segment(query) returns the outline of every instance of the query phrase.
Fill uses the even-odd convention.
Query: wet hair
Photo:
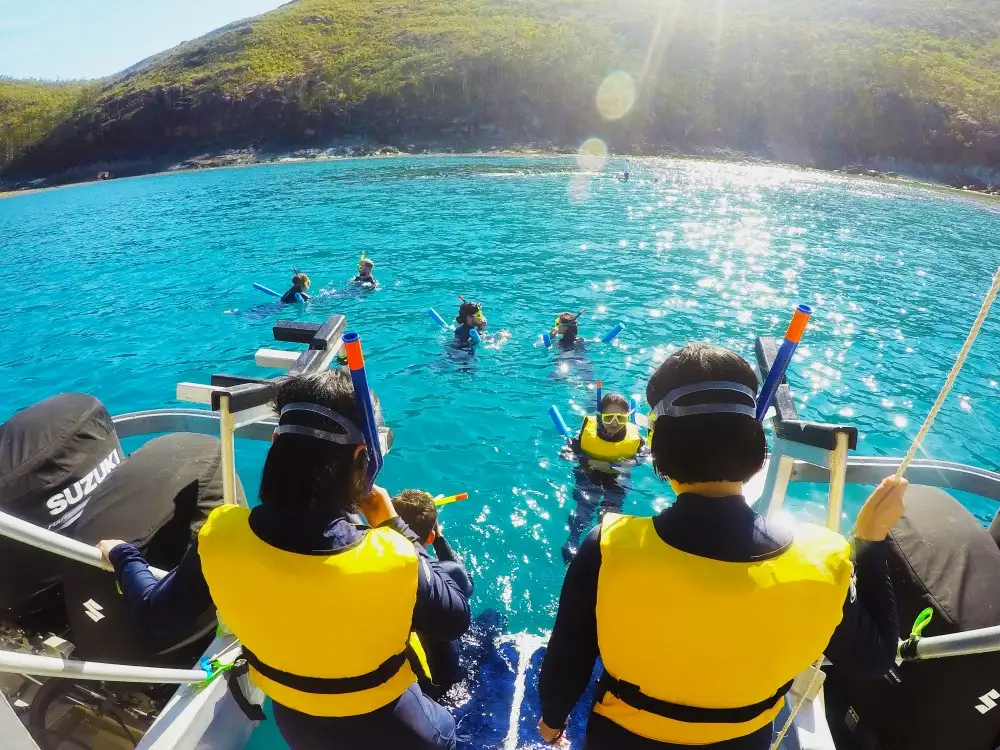
[[[474,316],[481,311],[481,304],[466,301],[461,304],[456,320],[457,323],[461,324],[465,323],[465,319],[470,316]]]
[[[558,314],[558,321],[559,325],[565,325],[573,335],[578,332],[577,314],[566,312]]]
[[[630,409],[630,405],[628,401],[623,395],[616,393],[612,393],[603,395],[599,409],[602,413],[612,406],[618,406],[626,410],[626,414]]]
[[[266,505],[346,513],[355,511],[361,494],[366,465],[364,452],[357,452],[357,445],[344,445],[304,435],[289,433],[277,436],[270,447],[264,464],[259,493],[260,501]],[[338,369],[320,373],[296,376],[281,380],[274,388],[273,402],[277,412],[290,403],[309,403],[327,408],[359,425],[359,416],[355,405],[353,385],[349,376]],[[340,433],[343,429],[322,415],[309,412],[296,413],[296,424]],[[376,399],[376,419],[381,422]]]
[[[406,489],[392,499],[395,510],[401,518],[420,539],[422,543],[426,541],[432,532],[436,529],[438,518],[437,510],[431,495],[423,490]]]
[[[375,264],[371,259],[365,258],[359,262],[359,269],[363,267],[368,267],[373,268]]]
[[[292,283],[293,286],[299,288],[304,288],[306,285],[311,283],[310,279],[307,274],[301,273],[297,273],[293,276]]]
[[[654,470],[663,478],[686,484],[706,482],[746,482],[762,468],[766,453],[766,441],[762,425],[751,416],[739,414],[711,413],[678,417],[659,416],[655,420],[651,446]],[[757,392],[758,380],[753,368],[739,355],[724,348],[695,343],[689,344],[666,359],[649,380],[646,392],[647,401],[652,409],[672,390],[690,384],[709,381],[730,381],[744,385]],[[730,391],[705,391],[684,395],[675,402],[676,406],[715,403],[741,403],[751,405],[751,397]]]

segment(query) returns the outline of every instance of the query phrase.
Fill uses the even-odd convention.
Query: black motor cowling
[[[829,667],[825,690],[827,719],[838,750],[995,750],[1000,733],[1000,653],[996,652],[903,663],[881,680],[868,681],[855,679],[833,666]],[[1000,550],[988,531],[951,495],[933,487],[911,486],[906,495],[906,513],[888,537],[889,567],[897,604],[901,636],[905,638],[918,614],[928,606],[934,611],[931,623],[923,632],[924,638],[1000,625]]]
[[[150,441],[132,455],[103,483],[74,526],[74,537],[91,545],[103,539],[122,539],[137,545],[150,565],[168,570],[176,567],[212,510],[223,504],[221,442],[215,437],[189,433],[172,433]],[[77,659],[189,667],[213,635],[216,623],[214,608],[208,608],[187,632],[158,635],[137,626],[123,597],[118,593],[114,576],[91,566],[67,565],[64,577],[64,597]],[[246,501],[237,477],[236,500],[243,505]]]
[[[17,413],[0,426],[0,510],[42,527],[70,535],[74,526],[100,486],[121,464],[123,452],[108,411],[96,398],[83,394],[61,394],[47,399]],[[58,582],[60,564],[55,556],[4,538],[0,538],[0,611],[15,616],[36,605],[35,597]]]
[[[137,546],[152,566],[170,570],[177,566],[209,513],[223,503],[221,445],[216,437],[189,433],[173,433],[152,439],[126,459],[107,410],[96,398],[80,394],[61,394],[19,412],[0,427],[0,510],[89,545],[104,539],[123,539]],[[184,632],[157,635],[137,626],[112,574],[0,536],[0,619],[30,632],[49,631],[68,634],[76,658],[121,663],[190,667],[214,632],[216,614],[210,608]],[[246,503],[237,477],[236,502]]]

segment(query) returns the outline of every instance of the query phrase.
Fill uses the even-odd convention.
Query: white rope
[[[948,396],[981,329],[988,313],[1000,290],[1000,268],[994,274],[992,283],[966,339],[936,400],[897,470],[894,479],[899,480],[915,457],[924,439],[930,430],[947,397]],[[770,750],[777,750],[801,709],[807,702],[822,674],[823,656],[812,666],[815,671],[803,695],[798,701],[772,745]]]
[[[824,659],[822,655],[812,666],[814,673],[807,686],[804,694],[800,697],[781,730],[771,746],[770,750],[778,750],[780,745],[801,709],[806,703],[811,702],[810,697],[817,686],[816,684],[823,674],[821,670]]]
[[[931,427],[949,393],[953,386],[971,348],[1000,289],[1000,268],[994,275],[992,285],[984,300],[977,317],[953,366],[943,387],[895,474],[894,479],[899,480],[915,457],[919,448]]]

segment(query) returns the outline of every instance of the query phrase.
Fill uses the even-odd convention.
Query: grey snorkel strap
[[[315,404],[305,403],[291,403],[282,408],[279,415],[279,420],[291,412],[309,412],[320,415],[333,422],[344,430],[342,434],[307,426],[295,424],[281,424],[275,431],[275,435],[296,434],[345,445],[365,445],[365,439],[359,428],[345,417],[327,408]]]
[[[652,416],[680,417],[706,414],[721,413],[742,414],[756,419],[756,398],[753,390],[743,384],[729,381],[706,381],[679,387],[669,392],[652,410]],[[741,394],[749,398],[751,405],[740,403],[719,403],[697,404],[686,406],[674,406],[675,402],[686,395],[708,391],[726,391]]]

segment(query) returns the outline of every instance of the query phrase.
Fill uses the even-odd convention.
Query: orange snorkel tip
[[[795,344],[799,343],[810,318],[812,310],[810,306],[802,304],[797,307],[785,335],[785,339]]]

